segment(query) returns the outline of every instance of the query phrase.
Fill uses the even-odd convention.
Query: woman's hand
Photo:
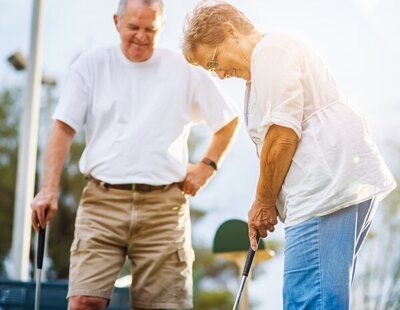
[[[264,238],[268,235],[267,231],[274,232],[274,227],[277,223],[277,211],[274,205],[268,205],[264,204],[257,200],[255,200],[252,205],[248,213],[248,217],[249,237],[251,247],[255,252],[258,246],[257,241],[257,233],[260,237]]]

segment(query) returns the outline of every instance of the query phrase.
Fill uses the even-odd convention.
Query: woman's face
[[[222,79],[232,77],[241,78],[246,80],[250,80],[250,69],[249,62],[245,60],[242,45],[240,41],[243,37],[235,39],[228,38],[222,43],[216,46],[200,45],[197,48],[194,57],[194,62],[209,71],[215,72],[221,80]]]

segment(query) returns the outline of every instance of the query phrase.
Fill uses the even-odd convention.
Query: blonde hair
[[[227,36],[224,30],[224,24],[229,23],[235,27],[240,33],[246,35],[252,33],[255,29],[253,25],[243,13],[235,7],[227,2],[219,0],[203,0],[194,8],[192,12],[187,15],[184,30],[183,45],[182,43],[183,53],[187,61],[193,63],[193,55],[199,45],[205,45],[214,47],[223,42]]]

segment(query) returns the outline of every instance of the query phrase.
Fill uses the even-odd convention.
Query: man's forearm
[[[237,117],[214,134],[210,145],[205,155],[205,156],[213,161],[218,164],[220,164],[233,139],[237,131],[239,122]]]
[[[59,186],[62,170],[75,134],[75,131],[70,127],[64,123],[56,120],[46,149],[45,158],[44,180],[41,188],[46,190],[53,191],[57,191]]]
[[[284,127],[273,125],[269,130],[267,135],[266,135],[260,159],[260,173],[257,188],[256,200],[265,205],[275,207],[276,201],[283,183],[291,164],[291,162],[297,148],[298,138],[295,132],[291,129]]]

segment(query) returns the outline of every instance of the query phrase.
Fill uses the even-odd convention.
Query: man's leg
[[[191,235],[189,209],[186,197],[177,186],[172,186],[165,190],[158,190],[147,193],[134,193],[135,221],[132,225],[131,236],[131,243],[128,249],[128,255],[132,263],[132,309],[183,309],[192,308],[192,267],[194,256],[191,244]]]
[[[350,302],[350,289],[356,245],[358,237],[357,230],[357,223],[365,220],[363,215],[369,212],[360,212],[359,218],[359,211],[369,207],[371,203],[367,201],[325,216],[313,218],[305,222],[286,229],[285,263],[284,282],[284,309],[348,309]]]
[[[96,297],[90,296],[73,296],[69,298],[68,305],[68,310],[103,310],[107,306],[108,300],[103,298]]]
[[[128,236],[129,218],[131,211],[131,192],[112,189],[105,189],[90,181],[85,188],[78,209],[75,224],[75,234],[71,249],[68,298],[70,309],[103,309],[110,298],[115,281],[125,260]]]

